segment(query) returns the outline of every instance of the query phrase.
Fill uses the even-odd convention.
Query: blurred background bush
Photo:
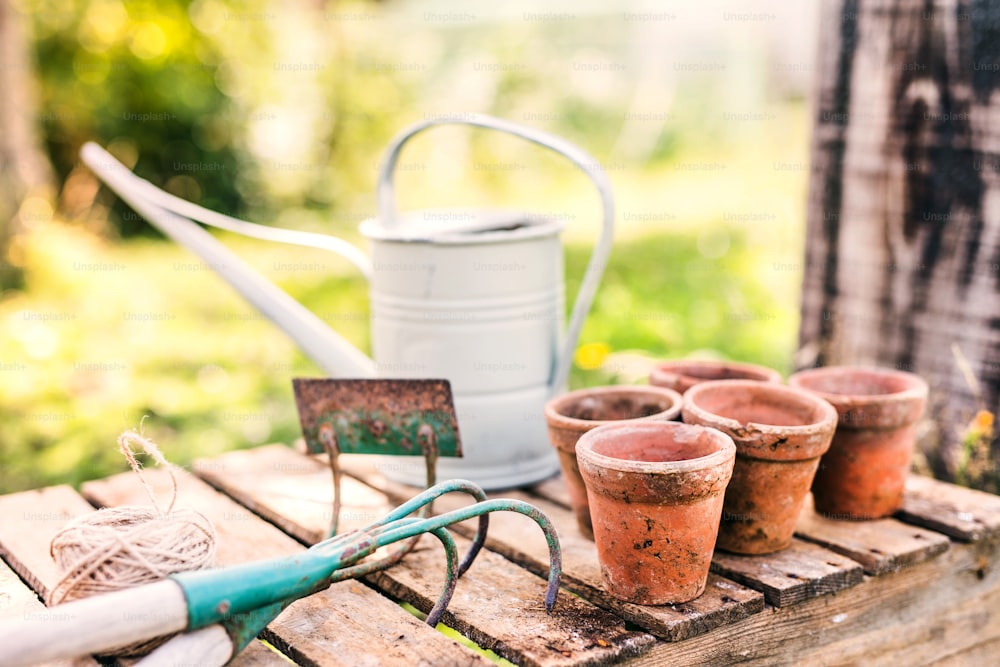
[[[321,374],[278,330],[246,305],[192,255],[168,242],[96,182],[76,157],[82,142],[96,140],[150,182],[207,207],[267,224],[334,234],[360,243],[356,225],[375,214],[374,182],[383,147],[405,125],[430,117],[476,110],[563,135],[603,163],[617,189],[618,230],[612,258],[577,352],[572,386],[642,380],[654,359],[697,354],[747,360],[789,371],[797,337],[815,37],[814,3],[747,2],[567,2],[529,3],[268,1],[0,0],[0,288],[0,493],[61,481],[75,483],[122,469],[113,439],[148,415],[145,430],[175,462],[272,441],[291,442],[299,433],[289,379]],[[441,128],[416,140],[403,156],[398,184],[402,208],[461,205],[498,206],[550,213],[567,218],[567,285],[572,298],[596,233],[599,210],[585,179],[557,158],[508,138],[462,128]],[[325,253],[222,236],[226,243],[363,349],[367,349],[367,286],[346,262]]]

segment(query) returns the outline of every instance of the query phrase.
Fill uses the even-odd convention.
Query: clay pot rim
[[[650,372],[650,383],[655,385],[657,376],[669,374],[685,378],[698,384],[710,381],[717,381],[717,378],[707,378],[689,373],[684,369],[704,369],[725,367],[756,377],[746,378],[729,378],[733,379],[744,379],[761,382],[779,383],[783,380],[781,374],[776,370],[761,365],[735,361],[704,359],[677,359],[658,362]]]
[[[551,427],[582,433],[587,432],[604,425],[645,420],[673,420],[680,414],[684,398],[676,391],[668,388],[649,385],[610,385],[582,389],[569,392],[553,398],[546,402],[544,412],[546,420]],[[608,420],[589,420],[569,417],[558,410],[567,405],[591,396],[608,396],[611,395],[667,398],[672,401],[671,406],[663,411],[642,417]]]
[[[808,436],[828,431],[832,434],[838,423],[839,415],[835,407],[816,393],[805,389],[774,383],[765,383],[749,380],[718,380],[700,383],[688,390],[684,396],[684,411],[692,413],[700,420],[710,427],[719,426],[737,433],[742,431],[751,436],[754,432],[766,435],[787,436]],[[779,425],[754,422],[743,423],[735,419],[711,412],[695,403],[700,394],[720,389],[735,389],[761,391],[793,397],[798,400],[814,404],[823,414],[822,418],[809,424],[799,425]]]
[[[667,475],[676,474],[685,474],[715,468],[735,459],[737,448],[731,437],[722,431],[704,426],[667,421],[637,420],[623,420],[609,423],[589,431],[582,436],[576,446],[577,458],[597,467],[628,473]],[[644,430],[672,431],[694,429],[706,432],[708,436],[719,442],[720,448],[716,451],[700,457],[675,461],[662,461],[658,462],[636,461],[607,456],[593,451],[591,442],[602,435],[616,431]]]
[[[927,382],[917,374],[899,370],[874,366],[825,366],[796,372],[788,378],[789,386],[811,392],[821,397],[838,409],[859,408],[876,405],[886,405],[913,401],[926,400],[930,389]],[[850,374],[863,374],[895,378],[906,383],[908,388],[898,392],[879,394],[854,394],[832,393],[809,387],[803,383],[803,379],[827,376]]]

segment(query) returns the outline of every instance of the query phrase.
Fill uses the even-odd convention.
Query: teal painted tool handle
[[[378,545],[372,537],[352,534],[352,540],[340,549],[318,548],[342,542],[323,543],[317,547],[289,557],[216,569],[181,573],[169,577],[181,587],[188,602],[188,629],[193,630],[224,621],[228,618],[287,601],[299,599],[329,587],[332,573],[341,568],[351,565],[374,552]]]

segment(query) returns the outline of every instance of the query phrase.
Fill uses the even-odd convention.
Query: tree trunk
[[[10,285],[15,279],[16,270],[7,260],[8,245],[25,221],[17,214],[25,197],[36,195],[44,197],[51,202],[53,195],[53,180],[51,166],[41,146],[38,130],[40,118],[35,97],[32,61],[27,33],[27,19],[7,0],[0,0],[0,288]]]
[[[1000,35],[1000,3],[983,0],[838,0],[823,4],[823,33],[816,100],[805,273],[800,336],[806,365],[872,364],[912,371],[922,375],[931,385],[930,415],[936,427],[929,442],[929,462],[935,474],[997,491],[997,446],[984,420],[979,438],[972,438],[966,427],[981,408],[996,413],[1000,392]]]

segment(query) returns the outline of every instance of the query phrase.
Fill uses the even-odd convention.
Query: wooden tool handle
[[[223,626],[218,623],[192,632],[179,635],[156,649],[137,663],[135,667],[175,667],[179,665],[202,665],[206,667],[224,666],[233,656],[233,642]]]
[[[26,612],[24,619],[0,624],[0,643],[5,667],[25,667],[51,660],[72,658],[106,651],[135,642],[184,630],[188,623],[187,604],[182,589],[173,581],[168,579],[151,584],[63,604],[37,612]]]

